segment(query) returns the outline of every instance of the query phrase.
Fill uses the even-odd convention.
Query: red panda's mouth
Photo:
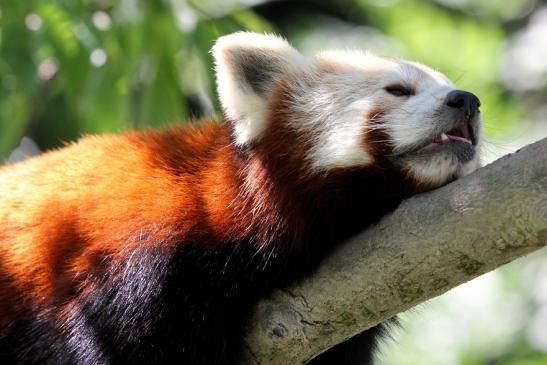
[[[415,158],[428,158],[439,153],[449,153],[455,156],[462,164],[471,161],[474,157],[476,152],[475,150],[478,140],[474,131],[471,121],[464,121],[464,122],[449,130],[443,132],[434,137],[432,141],[424,145],[415,151],[410,153],[408,157]]]
[[[424,152],[437,149],[434,147],[441,147],[453,145],[461,145],[464,149],[466,144],[469,149],[473,149],[477,143],[477,139],[474,132],[472,127],[469,122],[464,122],[452,129],[441,133],[436,136],[433,141],[420,148],[416,151],[417,153]]]
[[[469,123],[465,122],[454,128],[435,137],[432,143],[437,144],[442,144],[448,141],[454,141],[466,143],[473,145],[477,145],[477,141],[473,129]]]

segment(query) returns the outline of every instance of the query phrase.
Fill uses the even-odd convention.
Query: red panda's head
[[[233,124],[233,138],[236,145],[252,149],[274,139],[281,147],[281,153],[299,156],[306,171],[324,173],[334,170],[353,169],[375,165],[399,170],[423,187],[435,187],[473,171],[479,166],[478,147],[481,133],[478,97],[470,93],[459,90],[442,74],[423,65],[394,58],[380,57],[366,52],[346,51],[324,52],[312,57],[304,56],[282,39],[274,36],[243,32],[221,37],[213,49],[216,66],[219,97],[226,116]]]

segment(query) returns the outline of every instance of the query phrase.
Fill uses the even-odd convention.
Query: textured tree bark
[[[419,195],[407,200],[395,211],[374,227],[367,230],[343,245],[325,260],[313,277],[283,290],[278,290],[258,304],[246,336],[246,364],[303,364],[327,349],[395,315],[493,269],[547,245],[547,138],[494,162],[466,177],[434,191]]]

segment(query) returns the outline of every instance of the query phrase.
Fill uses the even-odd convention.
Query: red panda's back
[[[196,182],[223,140],[222,126],[214,123],[206,123],[199,128],[179,128],[158,132],[133,132],[127,134],[85,138],[76,144],[0,170],[0,298],[0,328],[5,328],[17,315],[21,302],[34,306],[63,304],[79,288],[89,275],[98,274],[104,269],[103,259],[107,257],[113,263],[131,251],[131,245],[154,244],[169,246],[184,239],[185,235],[202,223],[200,200]]]

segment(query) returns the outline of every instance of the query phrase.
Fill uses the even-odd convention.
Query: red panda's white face
[[[219,95],[226,115],[234,124],[234,142],[241,146],[257,145],[277,132],[274,123],[284,123],[284,128],[292,130],[303,144],[302,160],[310,170],[320,172],[343,168],[357,168],[388,162],[425,186],[435,187],[475,170],[479,165],[478,148],[481,132],[479,109],[480,103],[474,95],[457,89],[445,76],[421,64],[354,51],[325,52],[310,58],[302,55],[281,38],[253,33],[236,33],[219,39],[213,50],[216,63]],[[295,149],[299,146],[286,146]]]

